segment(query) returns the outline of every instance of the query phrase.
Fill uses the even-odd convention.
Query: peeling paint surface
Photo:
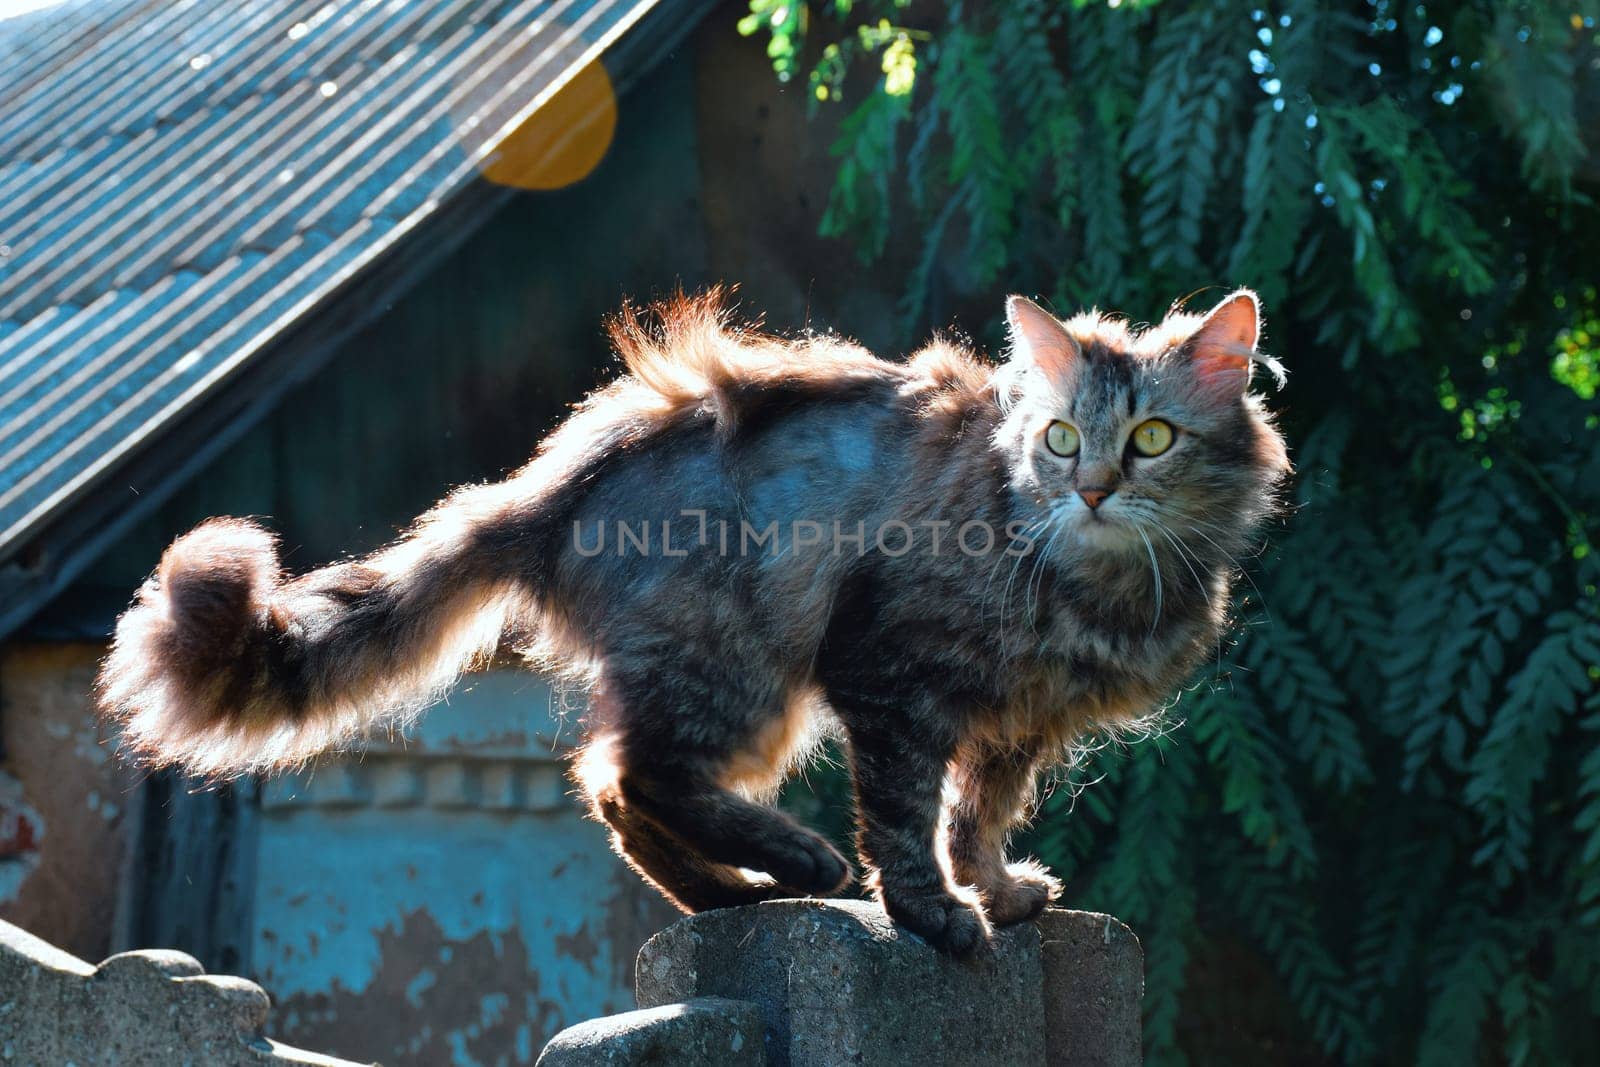
[[[116,760],[93,706],[92,678],[105,646],[97,643],[15,642],[0,644],[0,890],[0,917],[76,956],[96,960],[111,954],[120,903],[121,881],[136,819],[127,818],[138,797],[138,775]]]
[[[38,867],[44,829],[42,817],[28,801],[21,781],[9,771],[0,770],[0,903],[17,899],[26,878]]]
[[[555,1031],[580,1019],[632,1008],[631,969],[637,947],[673,915],[610,853],[603,829],[585,818],[564,776],[563,751],[578,735],[542,681],[521,671],[488,673],[429,714],[414,735],[270,784],[263,793],[255,899],[253,971],[277,1002],[274,1037],[355,1059],[375,1059],[387,1064],[530,1064]]]

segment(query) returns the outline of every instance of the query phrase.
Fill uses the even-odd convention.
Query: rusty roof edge
[[[118,463],[101,465],[92,477],[24,528],[7,531],[0,545],[0,641],[18,631],[41,608],[60,593],[135,523],[149,514],[276,407],[284,393],[322,368],[340,342],[372,321],[386,302],[407,291],[467,239],[514,193],[479,179],[466,182],[442,203],[398,228],[403,230],[322,294],[256,341],[231,372],[132,443]],[[625,93],[674,49],[714,5],[713,0],[648,0],[604,42],[619,96]],[[94,491],[137,470],[150,470],[146,489],[133,500],[110,501]],[[241,396],[248,386],[256,390],[252,396]]]

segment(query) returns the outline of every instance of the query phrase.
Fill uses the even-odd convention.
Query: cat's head
[[[1011,467],[1013,488],[1037,507],[1042,528],[1086,551],[1146,551],[1146,540],[1160,547],[1167,538],[1202,545],[1208,537],[1232,550],[1273,507],[1275,489],[1290,469],[1283,440],[1250,384],[1259,366],[1281,382],[1283,373],[1277,362],[1257,351],[1261,316],[1255,294],[1239,289],[1203,316],[1174,311],[1160,324],[1135,330],[1119,319],[1090,312],[1062,322],[1020,295],[1007,300],[1012,353],[995,381],[1006,416],[993,440]]]

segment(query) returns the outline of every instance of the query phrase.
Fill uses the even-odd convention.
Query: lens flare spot
[[[554,190],[570,185],[587,176],[600,163],[612,141],[618,117],[614,88],[602,64],[597,60],[584,66],[555,95],[507,136],[498,147],[484,158],[479,168],[483,177],[496,184],[530,190]]]

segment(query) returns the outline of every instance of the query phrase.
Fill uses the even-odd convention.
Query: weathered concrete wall
[[[137,777],[113,758],[94,713],[90,686],[103,645],[88,643],[57,644],[13,643],[0,646],[0,918],[17,924],[77,955],[97,959],[110,953],[127,855],[138,812]]]
[[[681,920],[648,941],[638,956],[636,991],[641,1010],[582,1024],[554,1037],[540,1058],[541,1067],[689,1067],[710,1061],[706,1048],[739,1045],[738,1062],[785,1067],[833,1067],[844,1064],[913,1064],[919,1067],[989,1063],[1018,1067],[1134,1067],[1141,1062],[1140,1009],[1143,987],[1142,951],[1129,929],[1109,916],[1053,908],[1036,922],[998,931],[992,943],[968,959],[954,960],[892,924],[877,905],[859,901],[792,900],[705,913]],[[747,1046],[757,1034],[762,1054]]]
[[[273,1032],[290,1042],[390,1064],[529,1062],[552,1033],[575,1020],[631,1008],[632,965],[639,943],[675,913],[612,857],[600,826],[582,817],[565,776],[565,759],[577,736],[576,724],[542,680],[522,671],[481,674],[428,715],[412,734],[265,785],[259,820],[252,973],[279,998]]]
[[[289,1043],[397,1066],[531,1061],[548,1037],[575,1020],[629,1008],[634,957],[640,943],[677,914],[613,858],[601,828],[584,818],[565,777],[565,758],[577,735],[574,709],[563,710],[545,683],[524,671],[477,675],[412,735],[265,785],[254,830],[255,900],[242,909],[254,944],[249,974],[272,990],[280,1006],[268,1028]],[[0,915],[92,959],[108,955],[114,943],[140,791],[139,776],[114,760],[93,714],[89,692],[101,645],[8,645],[0,655],[5,760],[0,767]]]
[[[260,1033],[271,1008],[265,991],[238,977],[205,975],[196,961],[180,953],[159,951],[118,953],[95,968],[10,924],[0,923],[0,1061],[29,1066],[66,1064],[81,1067],[168,1067],[179,1064],[204,1064],[208,1067],[352,1067],[356,1065],[271,1042]]]

